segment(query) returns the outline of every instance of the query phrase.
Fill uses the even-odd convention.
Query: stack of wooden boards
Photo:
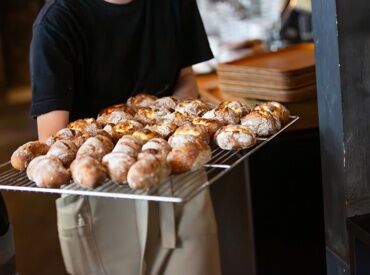
[[[315,58],[314,57],[314,45],[310,43],[308,44],[301,44],[289,47],[277,52],[264,53],[232,62],[219,65],[218,70],[219,81],[221,90],[234,96],[240,97],[283,102],[292,102],[305,100],[316,96]]]

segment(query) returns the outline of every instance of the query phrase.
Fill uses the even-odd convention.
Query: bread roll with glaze
[[[145,128],[157,133],[160,137],[164,139],[168,139],[176,130],[178,127],[177,125],[166,121],[159,121],[155,124],[151,125],[147,125]]]
[[[175,111],[180,112],[178,113],[188,114],[192,116],[198,117],[203,115],[205,113],[210,109],[208,105],[200,100],[198,99],[184,99],[179,102],[175,109]]]
[[[110,178],[115,182],[119,184],[122,184],[127,182],[127,176],[128,172],[131,167],[136,161],[136,159],[124,153],[120,152],[113,152],[104,156],[102,161],[103,165],[107,168]]]
[[[283,124],[287,123],[290,119],[290,111],[283,105],[277,102],[265,102],[267,103],[258,104],[260,105],[256,106],[254,110],[259,111],[266,111],[271,113],[277,117],[278,117],[281,123]]]
[[[188,143],[181,147],[173,148],[173,150],[168,154],[167,158],[167,162],[171,168],[172,172],[175,174],[184,173],[184,172],[196,170],[200,168],[210,160],[212,155],[211,148],[206,144],[199,142],[192,143]]]
[[[281,124],[278,118],[270,113],[271,112],[259,111],[253,111],[241,119],[241,124],[248,127],[258,136],[269,136],[279,131],[281,127]]]
[[[226,125],[230,124],[232,125],[236,125],[240,123],[240,118],[238,114],[233,111],[233,110],[227,107],[218,107],[209,111],[203,115],[203,118],[211,119],[215,119],[219,121],[223,124]]]
[[[158,98],[152,95],[150,95],[145,93],[141,93],[129,98],[127,102],[127,105],[131,106],[140,107],[148,107],[155,103],[155,102]]]
[[[30,162],[36,157],[41,155],[45,155],[48,151],[50,147],[46,144],[38,141],[31,141],[21,146],[12,154],[11,159],[11,163],[12,167],[18,170],[25,170]]]
[[[51,146],[47,154],[47,156],[51,156],[59,158],[62,162],[65,167],[68,168],[73,160],[75,159],[76,155],[78,149],[74,142],[70,140],[59,140]]]
[[[103,156],[112,151],[113,147],[113,144],[111,140],[105,136],[99,135],[98,136],[92,137],[87,139],[85,143],[81,146],[77,153],[76,158],[83,158],[87,156],[89,156],[96,159],[100,161],[103,157]]]
[[[256,144],[256,138],[254,132],[246,126],[238,125],[228,125],[219,129],[216,133],[214,137],[216,144],[221,148],[225,150],[237,150],[250,148]]]
[[[130,169],[127,178],[129,186],[134,190],[141,189],[148,189],[157,186],[160,182],[163,175],[163,167],[161,162],[156,157],[152,156],[146,156],[148,157],[138,160]]]
[[[93,189],[101,185],[107,177],[107,171],[104,165],[100,163],[97,159],[89,156],[85,156],[85,157],[77,159],[73,161],[70,167],[72,176],[74,182],[80,185],[89,189]]]
[[[71,178],[71,174],[69,170],[65,168],[61,160],[58,158],[51,156],[38,156],[32,160],[27,168],[27,175],[30,180],[36,183],[37,186],[44,188],[59,188],[63,185],[69,182]]]

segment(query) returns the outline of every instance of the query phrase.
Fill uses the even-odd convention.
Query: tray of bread
[[[127,102],[109,107],[101,111],[97,118],[80,119],[72,122],[64,129],[49,137],[45,142],[31,141],[19,147],[13,154],[10,161],[0,165],[0,190],[21,191],[144,200],[181,203],[189,200],[216,181],[235,166],[277,136],[300,118],[292,115],[282,104],[275,102],[262,103],[251,110],[238,101],[229,101],[213,106],[199,99],[191,99],[179,100],[173,97],[158,98],[147,94],[139,94],[130,98]]]

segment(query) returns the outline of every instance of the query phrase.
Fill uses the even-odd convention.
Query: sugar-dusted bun
[[[165,139],[166,139],[174,133],[178,127],[176,124],[171,123],[167,121],[159,121],[155,124],[151,125],[147,125],[145,128],[157,133],[159,136]]]
[[[99,116],[106,114],[111,114],[111,113],[119,111],[127,113],[131,115],[134,115],[134,113],[131,107],[125,104],[117,104],[112,106],[111,106],[104,109],[99,112]]]
[[[46,144],[50,146],[54,144],[56,141],[61,140],[72,140],[82,135],[82,132],[68,128],[64,128],[60,130],[56,133],[56,134],[49,137],[45,142]]]
[[[136,161],[136,159],[124,153],[120,152],[113,152],[104,156],[102,161],[103,165],[107,168],[110,178],[115,182],[119,184],[124,184],[127,180],[127,175],[130,168]]]
[[[277,102],[265,102],[267,103],[258,104],[260,105],[256,106],[254,110],[259,111],[265,111],[270,112],[277,117],[278,117],[281,123],[284,124],[288,122],[290,118],[290,111],[283,105]]]
[[[73,161],[70,167],[72,176],[74,182],[86,188],[93,189],[101,185],[107,177],[107,172],[105,166],[95,159],[89,156],[85,156],[87,157],[76,159]]]
[[[191,122],[191,121],[194,117],[188,114],[184,113],[184,114],[178,112],[174,112],[168,114],[163,117],[163,121],[174,124],[178,126],[182,126],[183,124]]]
[[[250,112],[250,109],[244,104],[238,101],[225,101],[219,104],[220,107],[227,107],[234,111],[240,118],[244,116]]]
[[[160,182],[162,178],[163,174],[162,168],[163,170],[162,164],[160,160],[153,156],[146,156],[148,157],[138,160],[130,169],[127,178],[129,186],[134,190],[139,189],[148,189],[157,186]]]
[[[194,142],[192,143],[188,143],[181,147],[174,148],[167,157],[167,162],[170,166],[173,173],[177,174],[198,169],[208,162],[211,158],[212,153],[209,145],[199,142]]]
[[[235,125],[240,123],[240,118],[238,114],[236,113],[231,109],[227,107],[218,107],[209,111],[203,115],[203,118],[219,120],[222,124],[226,125],[230,124]]]
[[[104,127],[104,130],[108,132],[113,138],[113,139],[117,140],[123,136],[128,135],[132,135],[135,131],[143,128],[144,126],[140,123],[134,120],[127,120],[127,121],[119,123],[115,125],[109,124]]]
[[[176,136],[184,136],[188,135],[196,137],[198,140],[208,144],[210,141],[210,136],[208,132],[206,127],[202,125],[185,124],[177,129],[174,133],[172,137],[171,137],[173,141]],[[170,145],[173,147],[177,147],[179,146],[174,146]]]
[[[133,119],[135,117],[130,113],[125,111],[121,111],[117,110],[110,113],[109,114],[105,113],[101,115],[97,118],[97,122],[101,125],[104,126],[110,123],[113,124],[117,124],[124,121]]]
[[[274,134],[281,129],[281,124],[278,118],[270,113],[271,112],[259,111],[253,111],[241,119],[241,124],[248,127],[258,136],[268,136]]]
[[[71,178],[71,174],[69,170],[65,168],[61,160],[58,158],[51,156],[38,156],[31,161],[27,169],[27,175],[30,180],[35,182],[37,186],[44,188],[60,188],[60,186],[69,182]]]
[[[44,155],[48,152],[49,148],[50,147],[46,144],[38,141],[31,141],[21,146],[12,154],[11,159],[11,164],[15,169],[20,170],[25,170],[30,162],[31,162],[31,160],[40,155]]]
[[[148,141],[153,138],[158,137],[160,136],[157,133],[145,128],[143,129],[141,129],[136,131],[131,135],[138,139],[142,141],[142,143],[144,143]]]
[[[188,114],[196,117],[201,116],[205,113],[210,109],[208,105],[202,101],[198,99],[185,99],[180,101],[177,105],[175,109],[175,111],[180,112],[178,113]]]
[[[155,103],[155,101],[158,99],[155,96],[144,93],[141,93],[129,98],[127,102],[127,105],[131,106],[140,107],[148,107]]]
[[[97,130],[97,129],[101,129],[101,125],[93,118],[88,118],[84,119],[80,119],[70,123],[68,126],[68,128],[82,132],[93,132]]]
[[[216,144],[221,148],[225,150],[233,150],[246,149],[251,147],[255,145],[256,141],[255,135],[253,131],[246,126],[238,125],[228,125],[219,129],[216,133],[214,137]]]
[[[76,158],[83,158],[87,156],[89,156],[96,159],[100,161],[103,157],[103,156],[112,151],[113,147],[113,145],[112,141],[108,138],[104,136],[100,135],[93,137],[87,139],[85,143],[81,146],[77,153]]]
[[[59,158],[62,162],[63,162],[64,166],[68,168],[73,160],[75,159],[78,148],[74,142],[70,140],[59,140],[51,146],[47,154],[47,156],[51,156]]]
[[[178,104],[178,99],[174,97],[170,96],[166,97],[163,97],[158,99],[154,102],[153,106],[157,108],[163,108],[171,110],[173,110],[175,109],[177,104]]]
[[[210,136],[212,137],[217,130],[221,127],[222,127],[223,123],[216,119],[212,119],[202,118],[197,117],[192,120],[192,124],[204,126],[207,130]]]

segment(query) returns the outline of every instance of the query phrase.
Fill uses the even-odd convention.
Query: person
[[[95,117],[102,108],[125,101],[131,96],[144,91],[160,97],[172,95],[181,98],[198,98],[198,89],[191,65],[213,58],[195,0],[52,0],[47,2],[40,12],[34,24],[30,55],[32,90],[31,116],[37,118],[38,134],[41,141],[63,128],[73,119]],[[71,274],[167,274],[218,275],[220,271],[216,224],[209,192],[205,190],[186,205],[175,205],[168,203],[150,203],[146,201],[117,200],[76,196],[65,196],[57,199],[58,230],[62,252],[67,271]],[[198,171],[195,177],[205,181],[205,173]]]
[[[0,274],[5,275],[12,275],[16,274],[15,263],[15,252],[13,236],[13,231],[11,226],[9,223],[8,216],[4,201],[0,192]]]

